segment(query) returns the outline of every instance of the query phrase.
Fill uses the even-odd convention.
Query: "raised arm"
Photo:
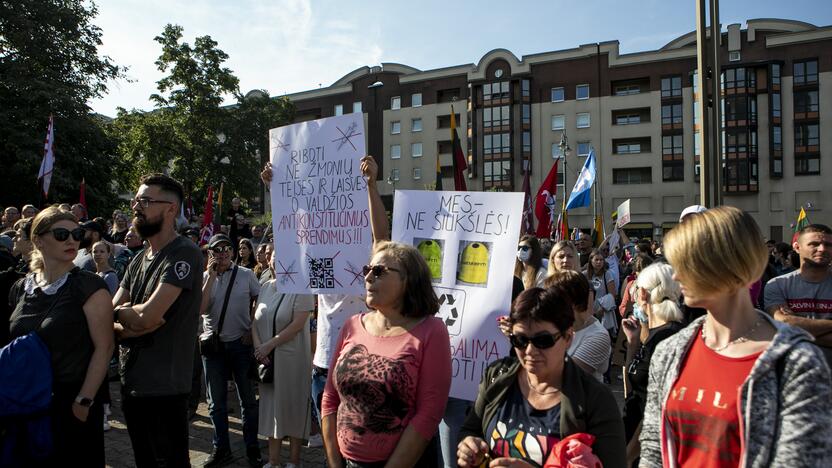
[[[368,155],[361,159],[361,172],[367,178],[369,207],[371,226],[374,242],[390,239],[389,226],[389,222],[386,211],[377,186],[378,167],[373,157]]]

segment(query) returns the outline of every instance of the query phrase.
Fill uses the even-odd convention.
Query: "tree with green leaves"
[[[105,94],[107,81],[124,77],[124,70],[107,57],[99,56],[98,49],[101,44],[101,30],[92,23],[97,13],[96,4],[81,0],[22,0],[14,2],[0,2],[0,150],[3,166],[0,176],[0,205],[37,204],[41,199],[37,176],[42,157],[49,116],[54,115],[55,139],[55,165],[48,200],[42,202],[74,202],[78,200],[79,183],[85,177],[87,185],[86,198],[92,213],[106,214],[117,202],[112,181],[118,179],[120,163],[113,158],[114,144],[104,131],[102,117],[92,114],[87,102]]]

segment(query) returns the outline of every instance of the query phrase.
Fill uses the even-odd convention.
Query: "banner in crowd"
[[[616,227],[622,227],[627,224],[631,221],[630,210],[630,199],[628,199],[620,204],[616,210],[617,216]]]
[[[440,302],[440,310],[437,316],[443,320],[450,336],[452,363],[452,377],[451,396],[474,401],[483,372],[490,362],[507,355],[509,347],[508,341],[497,326],[497,317],[509,314],[517,243],[519,238],[523,211],[523,193],[433,191],[410,191],[396,190],[395,195],[392,228],[392,240],[415,246],[427,261],[436,293]]]
[[[361,112],[300,123],[270,130],[270,158],[273,168],[273,177],[270,187],[273,229],[276,249],[275,272],[279,291],[286,293],[334,293],[360,295],[364,293],[364,279],[361,270],[368,260],[372,244],[366,180],[360,172],[360,159],[366,154],[363,118]]]

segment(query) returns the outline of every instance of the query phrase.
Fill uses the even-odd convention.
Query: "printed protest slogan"
[[[372,244],[366,180],[360,172],[360,160],[365,154],[365,135],[362,114],[358,113],[295,124],[270,130],[270,158],[273,168],[273,178],[270,186],[273,228],[275,243],[275,274],[279,291],[285,293],[334,293],[360,295],[364,293],[364,279],[360,268],[367,262]]]
[[[395,192],[392,233],[393,240],[415,246],[425,258],[430,270],[435,290],[440,302],[440,310],[437,315],[447,326],[451,344],[452,366],[451,396],[474,401],[483,372],[489,363],[508,354],[508,340],[498,329],[496,317],[509,314],[517,243],[519,238],[524,197],[523,193],[428,191],[399,191]]]

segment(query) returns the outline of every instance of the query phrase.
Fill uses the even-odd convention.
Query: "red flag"
[[[88,209],[85,197],[85,178],[82,178],[81,185],[80,183],[79,198],[79,204],[81,204],[88,213]]]
[[[213,189],[210,185],[207,192],[204,213],[204,217],[200,232],[200,240],[199,245],[201,246],[207,244],[213,234]]]
[[[465,156],[462,150],[461,145],[456,126],[456,121],[453,106],[451,106],[451,134],[452,142],[454,178],[455,191],[467,191],[467,188],[463,172],[467,167]]]
[[[537,237],[542,238],[550,238],[552,234],[552,230],[554,226],[556,209],[555,204],[557,185],[558,160],[556,159],[553,165],[538,191],[535,200],[535,214],[539,222],[536,233]]]
[[[523,231],[527,234],[534,234],[532,206],[532,200],[530,192],[530,175],[528,169],[528,160],[524,160],[525,174],[523,184],[524,199],[523,220]]]

